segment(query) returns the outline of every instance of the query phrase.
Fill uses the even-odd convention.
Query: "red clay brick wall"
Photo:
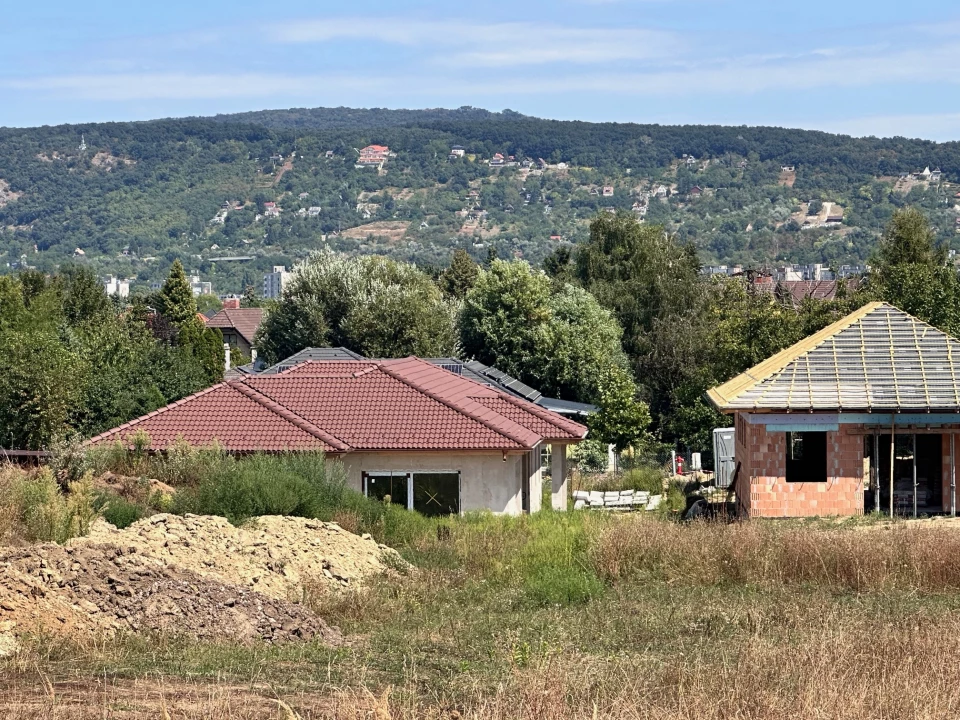
[[[785,479],[785,466],[786,434],[782,432],[768,433],[763,425],[748,425],[749,429],[745,444],[737,443],[737,459],[742,463],[741,474],[745,482],[739,483],[738,491],[744,492],[749,479],[749,499],[742,503],[750,517],[846,516],[863,514],[863,436],[849,435],[842,426],[840,431],[827,433],[828,479],[827,483],[788,483]]]

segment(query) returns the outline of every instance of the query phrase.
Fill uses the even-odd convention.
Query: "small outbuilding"
[[[960,431],[960,341],[887,303],[873,302],[708,392],[708,397],[717,410],[733,416],[735,432],[735,469],[732,484],[739,514],[752,517],[845,516],[875,511],[905,515],[956,513],[956,436]]]

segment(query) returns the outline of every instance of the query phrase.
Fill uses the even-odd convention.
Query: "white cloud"
[[[117,73],[113,74],[87,74],[52,76],[11,80],[0,80],[0,87],[61,95],[73,98],[112,101],[170,99],[183,100],[286,96],[311,97],[325,91],[339,91],[347,88],[373,91],[386,89],[386,81],[374,78],[339,76],[300,76],[260,73],[230,74],[142,73]]]
[[[495,23],[481,24],[465,21],[417,21],[385,19],[373,25],[366,19],[337,18],[274,25],[269,35],[277,43],[318,43],[347,39],[363,42],[378,42],[436,50],[432,54],[439,63],[490,67],[564,62],[585,64],[624,60],[649,60],[682,50],[680,39],[673,33],[658,30],[611,28],[578,28],[529,23]]]

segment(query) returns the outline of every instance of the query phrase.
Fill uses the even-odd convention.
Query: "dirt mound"
[[[213,516],[159,514],[137,522],[122,531],[102,521],[95,524],[88,537],[70,541],[72,547],[98,542],[136,548],[166,565],[190,570],[202,576],[222,582],[248,587],[275,598],[299,601],[303,599],[305,581],[325,581],[330,590],[351,585],[403,563],[396,551],[377,543],[368,535],[358,536],[333,523],[294,517],[268,516],[257,518],[239,528],[232,525],[224,518]]]
[[[42,627],[54,631],[114,630],[163,632],[192,635],[202,639],[261,639],[273,642],[318,638],[331,643],[339,642],[340,634],[302,606],[234,585],[222,583],[141,553],[137,548],[102,544],[87,544],[70,547],[51,545],[0,549],[0,621],[6,635]]]

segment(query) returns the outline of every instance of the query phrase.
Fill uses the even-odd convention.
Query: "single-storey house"
[[[541,449],[551,445],[552,505],[557,509],[567,509],[566,448],[586,437],[586,427],[526,400],[415,357],[394,360],[337,360],[301,362],[278,373],[251,375],[217,385],[95,437],[89,443],[128,442],[131,434],[141,430],[149,434],[151,450],[162,451],[179,438],[198,446],[216,441],[233,453],[301,451],[321,451],[345,464],[349,485],[363,493],[432,515],[485,509],[508,514],[532,513],[540,510],[542,482]]]
[[[886,303],[873,302],[708,392],[709,399],[718,410],[733,416],[735,432],[735,469],[732,483],[739,513],[751,517],[846,516],[876,511],[906,515],[956,513],[956,436],[960,431],[960,341]]]
[[[493,366],[489,366],[475,360],[467,361],[449,357],[445,358],[426,358],[425,361],[484,385],[489,385],[500,391],[521,398],[558,414],[573,417],[577,416],[585,417],[596,412],[597,406],[590,404],[567,400],[547,397],[537,390]],[[274,365],[259,370],[266,375],[277,374],[304,362],[313,361],[348,360],[371,360],[345,347],[308,347]]]

